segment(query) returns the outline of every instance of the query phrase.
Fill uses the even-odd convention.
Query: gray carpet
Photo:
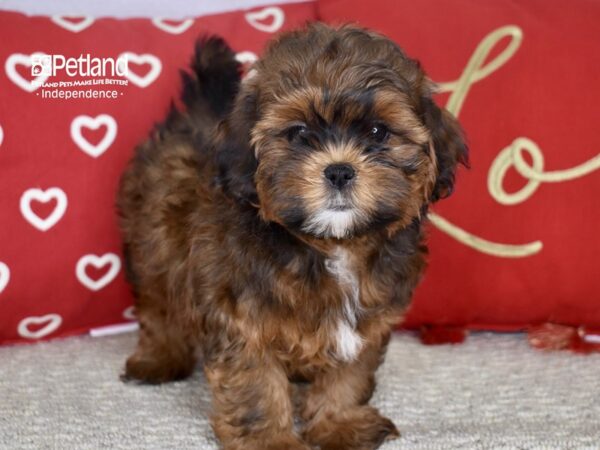
[[[600,355],[584,356],[567,353],[544,353],[530,349],[522,335],[477,334],[470,337],[465,345],[425,347],[410,335],[397,335],[392,341],[386,362],[378,373],[379,383],[373,402],[398,425],[403,435],[400,439],[386,444],[382,450],[419,449],[600,449]],[[124,359],[134,346],[136,334],[103,338],[82,337],[33,345],[0,348],[0,449],[218,449],[207,422],[206,412],[209,407],[209,394],[199,371],[191,380],[157,387],[125,385],[117,379]]]

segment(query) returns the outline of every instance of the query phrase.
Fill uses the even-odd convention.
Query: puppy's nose
[[[327,167],[324,171],[324,175],[330,182],[333,186],[340,190],[355,176],[355,172],[353,168],[348,164],[332,164]]]

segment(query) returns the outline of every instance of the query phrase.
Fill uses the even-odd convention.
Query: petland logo
[[[51,55],[39,53],[30,55],[31,67],[31,74],[34,78],[31,82],[32,88],[30,92],[42,88],[36,94],[42,98],[49,99],[69,100],[74,99],[119,99],[123,94],[120,88],[128,85],[129,70],[127,56],[123,55],[117,58],[105,57],[101,58],[93,57],[89,54],[82,54],[78,57],[66,57],[62,55]]]
[[[82,55],[77,58],[73,57],[66,58],[64,55],[32,55],[31,68],[31,75],[36,77],[41,76],[55,76],[59,73],[63,73],[70,77],[126,77],[128,74],[128,63],[126,55],[118,58],[103,58],[93,57],[89,54]]]

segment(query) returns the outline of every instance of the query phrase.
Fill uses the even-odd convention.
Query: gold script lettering
[[[577,166],[563,170],[544,172],[544,156],[535,142],[525,137],[519,137],[499,153],[493,162],[488,173],[488,189],[493,198],[500,203],[506,205],[512,205],[520,203],[528,199],[543,182],[559,182],[571,180],[588,174],[600,168],[600,154]],[[527,180],[527,184],[517,192],[509,194],[503,189],[503,180],[507,171],[512,165],[520,175]],[[523,158],[522,151],[528,152],[532,159],[531,167]]]
[[[544,156],[536,143],[526,137],[518,137],[508,146],[500,151],[490,167],[488,174],[488,190],[495,200],[504,205],[512,205],[520,203],[529,198],[542,183],[568,181],[588,174],[600,168],[600,153],[588,161],[569,169],[544,172]],[[520,28],[514,25],[507,25],[491,32],[479,44],[458,80],[438,84],[439,92],[452,92],[445,107],[453,114],[458,117],[471,86],[487,77],[502,66],[516,53],[523,39],[523,34]],[[499,257],[513,258],[531,256],[541,251],[544,246],[540,240],[529,243],[517,245],[498,243],[487,240],[468,232],[431,211],[429,218],[435,226],[460,242],[480,252]],[[514,167],[521,176],[527,180],[527,184],[516,193],[507,193],[503,187],[504,176],[510,167]],[[499,41],[507,37],[511,39],[508,45],[491,61],[486,64],[484,62]],[[532,162],[530,166],[523,158],[523,150],[531,156]]]

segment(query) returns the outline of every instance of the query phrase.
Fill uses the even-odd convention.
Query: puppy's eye
[[[289,128],[286,133],[289,142],[300,142],[303,144],[308,144],[308,138],[309,132],[306,126],[302,125],[296,125]]]
[[[389,136],[389,130],[385,125],[378,123],[372,125],[369,135],[370,135],[371,139],[377,143],[382,143],[387,140]]]

